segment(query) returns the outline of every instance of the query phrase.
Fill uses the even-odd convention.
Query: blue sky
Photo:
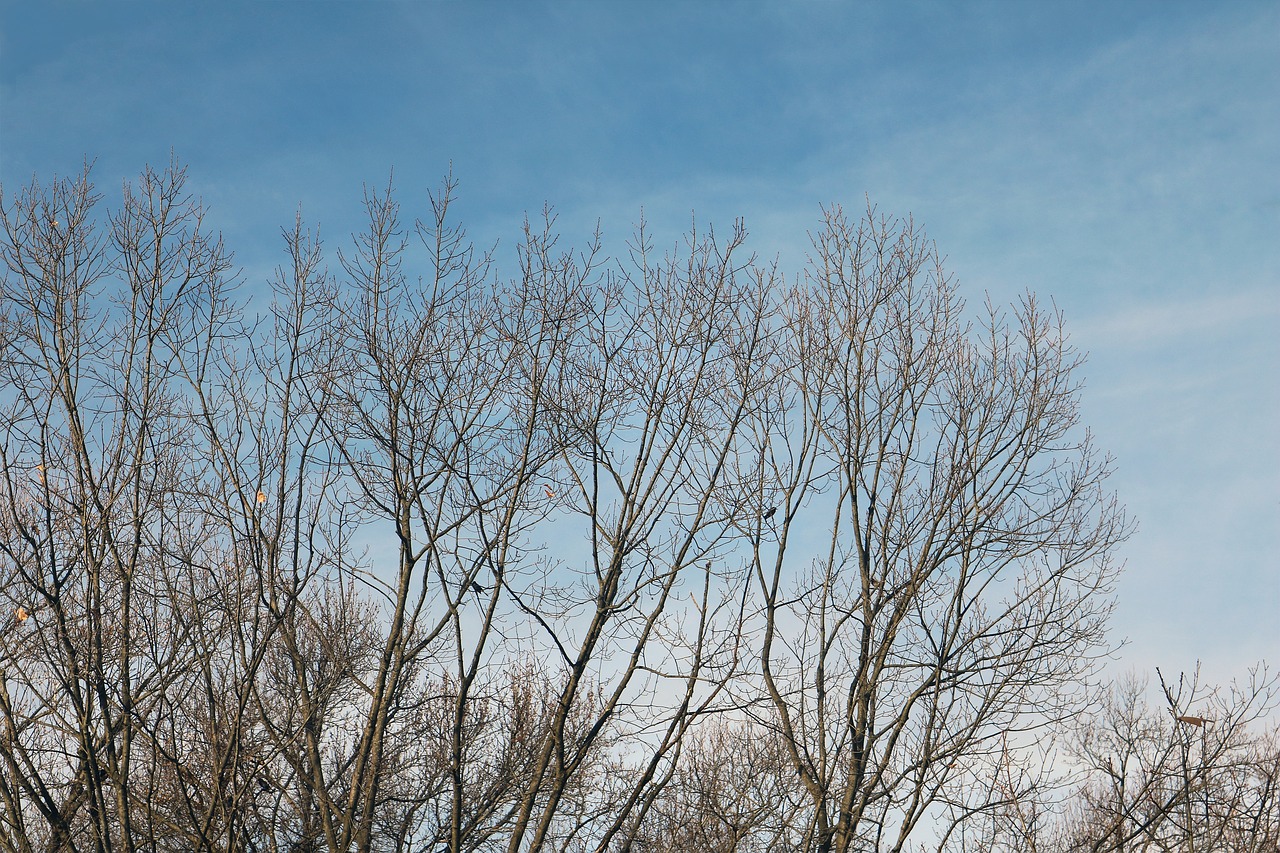
[[[551,202],[567,240],[582,242],[598,219],[615,249],[643,211],[658,235],[670,241],[696,217],[723,227],[744,216],[756,251],[796,271],[823,202],[913,215],[939,246],[970,302],[1013,299],[1026,288],[1057,302],[1088,361],[1083,416],[1118,461],[1115,486],[1142,526],[1128,545],[1114,634],[1131,640],[1117,667],[1188,669],[1202,658],[1211,677],[1226,679],[1262,657],[1280,665],[1280,251],[1280,6],[1275,3],[669,3],[395,3],[391,2],[33,3],[0,1],[0,178],[7,190],[32,178],[75,173],[86,156],[109,203],[122,181],[176,153],[253,286],[281,259],[279,230],[300,207],[334,248],[356,224],[362,183],[384,183],[393,166],[401,198],[413,210],[450,167],[461,180],[460,216],[482,243],[501,238],[498,260],[510,272],[519,220]]]

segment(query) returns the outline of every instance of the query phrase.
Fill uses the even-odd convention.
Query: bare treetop
[[[288,230],[271,306],[236,305],[230,258],[175,166],[145,173],[104,220],[89,177],[20,189],[3,200],[0,581],[14,625],[2,635],[0,838],[15,849],[394,850],[865,850],[945,843],[993,814],[1032,778],[1011,773],[1043,729],[1071,719],[1089,702],[1085,685],[1107,643],[1115,551],[1132,526],[1106,484],[1111,465],[1079,421],[1080,363],[1059,313],[1029,293],[1016,305],[968,312],[935,247],[907,220],[824,211],[805,267],[788,275],[749,256],[745,228],[693,234],[678,254],[654,256],[642,226],[623,259],[608,258],[601,234],[580,250],[560,248],[551,216],[525,227],[517,269],[506,274],[449,219],[455,184],[448,178],[420,220],[405,218],[391,186],[364,196],[367,227],[332,255],[300,219]],[[985,767],[1005,768],[1000,785],[975,785]],[[1176,709],[1184,726],[1209,726],[1196,709]]]

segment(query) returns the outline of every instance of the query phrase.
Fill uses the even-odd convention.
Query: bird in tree
[[[1178,721],[1191,726],[1203,728],[1207,724],[1211,724],[1215,722],[1214,720],[1197,716],[1187,715],[1178,715],[1174,718]]]
[[[762,516],[764,520],[769,520],[775,515],[777,508],[776,506],[770,506],[765,512]]]

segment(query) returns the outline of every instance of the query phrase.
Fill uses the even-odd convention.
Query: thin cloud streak
[[[1163,346],[1180,341],[1195,340],[1201,344],[1221,338],[1238,337],[1244,334],[1269,334],[1280,320],[1280,289],[1273,288],[1178,299],[1173,302],[1155,301],[1136,304],[1103,316],[1097,316],[1074,322],[1071,326],[1072,336],[1087,346],[1091,344],[1117,348],[1146,348]]]

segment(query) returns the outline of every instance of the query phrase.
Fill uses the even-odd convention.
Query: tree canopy
[[[0,836],[12,850],[901,850],[999,831],[1043,781],[1019,770],[1089,705],[1088,678],[1104,652],[1117,548],[1132,526],[1107,484],[1110,464],[1079,420],[1080,362],[1058,312],[1029,293],[1014,305],[967,309],[935,246],[907,219],[823,209],[806,263],[794,274],[748,255],[746,228],[700,232],[660,254],[642,225],[621,253],[609,255],[599,234],[581,248],[563,248],[550,215],[524,227],[516,270],[506,274],[448,215],[456,184],[447,178],[418,219],[405,216],[391,186],[364,195],[365,228],[332,254],[300,219],[287,230],[269,306],[243,298],[231,257],[177,165],[145,172],[105,214],[89,176],[27,186],[1,197],[0,600],[11,617],[0,638]]]

